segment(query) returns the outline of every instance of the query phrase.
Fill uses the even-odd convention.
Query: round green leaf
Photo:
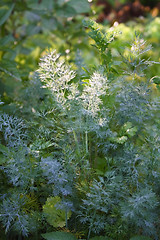
[[[73,234],[65,232],[49,232],[51,233],[42,234],[42,237],[47,240],[77,240],[77,239]]]

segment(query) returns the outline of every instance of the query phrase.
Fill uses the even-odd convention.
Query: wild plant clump
[[[160,236],[159,225],[159,201],[160,167],[159,154],[160,144],[159,97],[158,86],[155,82],[158,76],[148,79],[145,71],[151,64],[156,64],[147,57],[151,48],[137,33],[132,45],[126,47],[123,51],[119,48],[113,50],[112,43],[118,34],[111,31],[107,33],[92,21],[85,21],[84,25],[90,30],[89,36],[95,41],[95,46],[100,56],[99,65],[91,68],[87,67],[82,63],[83,71],[79,71],[79,66],[69,64],[62,55],[55,51],[49,51],[41,60],[38,70],[34,76],[35,81],[40,81],[38,94],[43,94],[37,96],[29,118],[25,121],[26,105],[21,102],[21,116],[15,117],[8,113],[3,113],[3,104],[0,100],[0,149],[2,190],[0,197],[0,207],[1,211],[0,218],[3,228],[9,238],[19,236],[25,239],[85,239],[108,239],[112,240],[145,239],[153,239],[158,240]],[[27,97],[29,93],[26,88]]]

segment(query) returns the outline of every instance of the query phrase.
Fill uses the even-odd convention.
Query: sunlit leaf
[[[44,206],[43,205],[43,210],[45,214],[47,220],[49,224],[50,224],[55,227],[64,227],[66,222],[65,221],[66,214],[64,210],[60,209],[57,208],[57,205],[61,203],[61,201],[60,197],[57,196],[53,197],[47,198],[47,200]],[[71,212],[68,212],[68,219],[71,215]]]

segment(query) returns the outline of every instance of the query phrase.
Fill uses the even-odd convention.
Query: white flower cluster
[[[45,87],[44,85],[43,87],[50,89],[54,95],[55,99],[56,97],[57,102],[61,103],[61,104],[65,102],[65,96],[66,90],[70,89],[69,88],[69,84],[68,83],[75,77],[75,73],[74,71],[70,69],[70,66],[66,66],[64,62],[65,61],[60,60],[60,54],[57,54],[56,51],[52,51],[42,58],[40,63],[40,67],[38,71],[40,73],[40,77],[41,81],[45,83]]]
[[[107,80],[107,78],[100,73],[99,72],[95,72],[89,80],[85,84],[85,86],[83,92],[81,96],[82,102],[83,100],[83,105],[85,109],[88,113],[88,115],[96,116],[100,108],[101,102],[102,104],[101,96],[106,94],[106,90],[108,89]]]

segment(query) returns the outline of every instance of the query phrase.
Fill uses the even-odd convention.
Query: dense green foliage
[[[77,0],[72,0],[68,1],[62,0],[49,0],[45,1],[37,0],[2,0],[0,3],[0,76],[1,80],[0,85],[0,93],[4,99],[4,101],[12,102],[14,97],[14,93],[19,91],[23,87],[21,81],[27,82],[31,71],[33,71],[37,68],[40,56],[43,51],[48,48],[55,48],[67,57],[67,53],[71,51],[74,55],[75,50],[79,48],[85,47],[84,35],[84,31],[81,23],[82,19],[82,14],[90,13],[90,6],[87,0],[83,0],[78,3]]]
[[[3,0],[0,9],[1,40],[0,59],[1,94],[0,103],[0,179],[1,183],[0,202],[0,234],[2,239],[12,240],[19,239],[74,240],[78,239],[97,240],[147,240],[160,238],[159,218],[160,186],[160,161],[159,157],[160,145],[160,111],[159,107],[160,99],[160,87],[158,46],[160,18],[146,20],[144,27],[141,22],[136,25],[132,22],[127,25],[116,23],[112,28],[100,26],[92,20],[84,19],[82,24],[80,13],[89,13],[90,9],[88,2],[84,0],[77,4],[76,0],[66,1],[47,1],[47,5],[40,1],[10,1]],[[136,31],[144,31],[145,41]],[[38,68],[37,63],[41,55],[40,63]],[[46,51],[47,46],[52,49]]]

